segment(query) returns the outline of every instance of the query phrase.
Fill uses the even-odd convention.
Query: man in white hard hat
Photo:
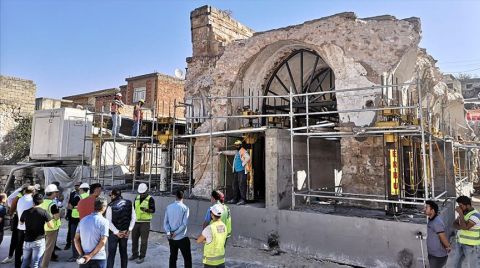
[[[24,211],[28,210],[34,206],[33,199],[33,195],[37,191],[37,187],[28,185],[24,188],[22,196],[18,200],[16,206],[16,213],[19,219],[20,219]],[[24,223],[18,221],[17,227],[18,231],[17,236],[15,252],[14,251],[15,259],[15,268],[20,268],[22,263],[23,250],[24,238],[26,227]]]
[[[139,264],[143,262],[146,255],[148,240],[150,229],[150,223],[154,213],[155,213],[155,204],[154,200],[148,193],[148,188],[145,183],[141,183],[138,187],[138,194],[134,203],[134,207],[136,218],[135,225],[132,231],[132,255],[128,260],[133,260],[137,259],[136,263]],[[138,247],[140,238],[141,238],[140,253]]]
[[[100,196],[103,191],[102,187],[100,183],[94,183],[90,185],[89,196],[85,198],[82,197],[82,195],[86,195],[85,194],[81,194],[82,198],[79,202],[77,206],[79,212],[80,220],[80,221],[85,217],[95,212],[94,208],[95,200],[95,199]],[[82,184],[80,188],[82,189]]]
[[[225,245],[227,237],[227,228],[225,224],[221,221],[221,216],[224,211],[224,208],[222,204],[214,204],[210,209],[212,221],[202,232],[202,234],[197,238],[196,242],[205,244],[204,245],[203,261],[204,267],[212,267],[225,268]]]
[[[53,200],[58,197],[59,193],[58,187],[54,184],[49,184],[45,189],[46,198],[45,198],[43,203],[39,206],[42,208],[53,218],[53,226],[44,225],[45,233],[45,245],[45,252],[42,261],[42,267],[48,267],[51,259],[55,261],[57,260],[57,256],[51,256],[54,255],[54,250],[60,226],[61,226],[60,213],[59,209],[57,205]]]
[[[134,107],[133,115],[133,119],[134,123],[132,129],[132,136],[134,136],[135,137],[140,135],[141,129],[141,125],[143,118],[142,106],[144,105],[145,101],[142,99],[140,99],[136,105]]]
[[[110,109],[112,117],[112,136],[118,136],[119,134],[120,129],[121,125],[121,115],[124,104],[122,101],[122,95],[120,92],[116,93],[113,100],[111,104],[111,108]]]

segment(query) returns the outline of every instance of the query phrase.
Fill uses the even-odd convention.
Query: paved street
[[[262,249],[250,248],[242,248],[234,244],[227,247],[227,267],[284,267],[311,267],[334,268],[350,267],[329,262],[324,262],[296,255],[284,253],[273,257],[271,253]],[[144,264],[137,264],[134,262],[129,262],[130,267],[140,267],[144,268],[151,267],[168,267],[169,249],[168,242],[161,233],[152,232],[150,235],[150,240],[146,258]],[[56,251],[60,258],[60,262],[51,262],[50,267],[55,268],[76,266],[77,264],[65,261],[71,256],[71,250],[65,251]],[[192,247],[193,267],[201,267],[202,247],[196,244],[192,238]],[[8,252],[8,247],[10,243],[10,230],[6,231],[4,240],[0,248],[0,259],[5,258]],[[62,227],[59,237],[57,245],[63,249],[65,242],[66,229]],[[183,267],[183,260],[179,251],[179,267]],[[13,263],[8,265],[1,266],[7,268],[14,267]],[[116,264],[120,263],[118,252],[117,257]],[[130,256],[131,241],[129,241],[129,254]]]

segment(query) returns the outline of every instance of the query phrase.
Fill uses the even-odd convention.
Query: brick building
[[[173,116],[175,99],[178,102],[183,102],[184,96],[184,80],[156,72],[148,74],[126,78],[127,86],[124,100],[126,104],[134,105],[136,103],[141,99],[145,100],[145,104],[144,107],[152,110],[156,106],[156,114],[162,116]],[[180,108],[176,111],[178,117],[183,117],[184,111]]]

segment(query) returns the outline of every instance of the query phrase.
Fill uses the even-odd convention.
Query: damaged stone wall
[[[244,96],[246,88],[252,89],[252,95],[262,95],[266,83],[278,63],[294,51],[300,49],[307,49],[318,54],[322,59],[335,73],[335,88],[341,89],[371,86],[381,84],[383,76],[391,75],[409,52],[416,51],[420,37],[420,21],[416,18],[400,20],[390,16],[362,19],[357,18],[354,13],[344,13],[311,21],[298,25],[254,34],[250,37],[245,34],[237,36],[238,40],[234,40],[219,49],[214,49],[218,38],[205,39],[205,32],[195,30],[203,28],[199,24],[209,20],[201,19],[197,16],[206,9],[192,12],[192,29],[193,57],[188,59],[188,71],[186,79],[186,96]],[[368,101],[378,104],[381,92],[370,90],[337,94],[337,105],[339,110],[363,109]],[[346,126],[366,126],[374,124],[376,113],[344,113],[340,115],[340,122]],[[225,100],[215,100],[205,110],[215,115],[223,115],[234,114],[238,105]],[[214,131],[225,129],[225,120],[220,120],[205,123],[196,131],[207,132],[212,124]],[[206,177],[194,171],[194,178],[209,189],[209,182],[201,183]],[[364,180],[347,171],[344,180],[349,181]],[[349,141],[342,144],[342,148],[349,146],[361,146],[361,142]],[[375,162],[378,156],[368,155],[364,162]],[[342,163],[350,163],[349,155],[342,157]],[[199,194],[207,192],[196,187],[193,194]],[[234,124],[229,121],[228,126],[238,127],[241,123]],[[368,176],[383,175],[383,169],[381,174],[368,174]],[[195,146],[205,146],[198,141]],[[242,26],[238,32],[245,33]],[[217,34],[214,30],[208,34]],[[211,103],[204,102],[205,107]],[[210,46],[204,43],[215,43]]]
[[[35,102],[36,86],[33,81],[20,78],[4,76],[0,76],[0,142],[7,133],[14,129],[17,124],[16,121],[24,117],[32,116],[35,109]]]
[[[214,8],[204,7],[191,12],[193,53],[192,57],[187,59],[188,65],[185,89],[187,97],[228,96],[263,95],[267,83],[277,66],[296,50],[304,49],[318,54],[322,60],[322,66],[331,68],[335,75],[335,90],[403,83],[415,83],[418,76],[422,80],[423,102],[431,107],[433,125],[437,130],[441,128],[443,106],[451,110],[450,122],[460,122],[463,116],[458,109],[463,101],[457,92],[448,92],[446,84],[442,80],[442,75],[435,66],[435,60],[418,46],[421,37],[420,20],[416,18],[400,19],[390,16],[384,16],[360,19],[353,13],[343,13],[279,29],[255,33],[228,17],[230,35],[225,39],[225,33],[219,31],[217,18],[212,20],[211,12]],[[341,142],[343,171],[342,182],[345,192],[356,192],[378,194],[384,194],[383,143],[374,138],[358,140],[353,138],[343,138]],[[337,110],[362,109],[384,105],[407,105],[406,91],[413,92],[412,98],[416,97],[415,86],[399,88],[400,94],[395,91],[389,93],[387,104],[381,101],[385,94],[382,90],[371,89],[337,93]],[[204,115],[224,116],[235,114],[242,103],[237,101],[203,99],[192,103],[203,108],[194,115]],[[351,130],[356,127],[373,126],[377,119],[379,112],[340,112],[340,128]],[[238,120],[214,119],[212,123],[207,119],[195,132],[222,131],[227,127],[234,130],[246,122]],[[201,173],[194,169],[194,178],[197,184],[192,193],[205,197],[211,188],[211,179],[218,186],[218,175]],[[213,149],[213,159],[209,159],[207,165],[213,161],[218,162],[216,154],[225,144],[218,140]],[[194,149],[206,147],[208,139],[197,139]],[[206,157],[194,158],[194,166],[203,164],[199,162]],[[455,129],[456,133],[463,133],[460,127]],[[261,102],[256,109],[261,110]],[[398,94],[401,98],[395,99]]]

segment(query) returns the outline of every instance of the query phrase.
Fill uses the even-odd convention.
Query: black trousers
[[[18,228],[17,230],[18,223],[18,219],[19,221],[17,214],[15,213],[12,219],[11,224],[11,230],[12,232],[10,245],[8,257],[13,257],[15,252],[16,246],[18,239]]]
[[[238,201],[239,199],[246,201],[247,185],[247,173],[246,175],[244,170],[239,172],[235,172],[234,175],[233,186],[233,190],[234,194],[233,199]]]
[[[430,255],[428,255],[429,265],[430,268],[443,268],[446,264],[448,256],[442,257],[438,257]]]
[[[68,229],[67,233],[68,235],[66,237],[66,246],[71,246],[72,244],[72,239],[70,235],[71,231],[71,227],[70,222],[72,210],[68,209],[67,208],[66,218],[68,221]]]
[[[190,268],[192,267],[192,263],[191,248],[190,241],[188,237],[185,237],[185,238],[178,240],[169,239],[170,252],[169,265],[170,268],[176,268],[177,266],[176,264],[178,256],[178,250],[180,249],[181,252],[184,259],[184,267],[186,268]]]
[[[21,268],[23,251],[23,247],[25,235],[25,232],[22,230],[18,230],[17,241],[15,251],[15,268]]]
[[[75,238],[76,231],[79,221],[79,219],[70,219],[69,222],[69,226],[68,231],[69,229],[69,234],[71,241],[74,241],[74,236]],[[73,258],[77,258],[79,255],[74,244],[71,246],[72,252],[72,256]]]
[[[114,234],[111,232],[109,232],[108,243],[108,251],[107,268],[113,268],[114,266],[115,259],[117,248],[117,244],[120,253],[121,267],[122,268],[127,268],[128,262],[128,254],[127,252],[128,238],[119,238]]]

